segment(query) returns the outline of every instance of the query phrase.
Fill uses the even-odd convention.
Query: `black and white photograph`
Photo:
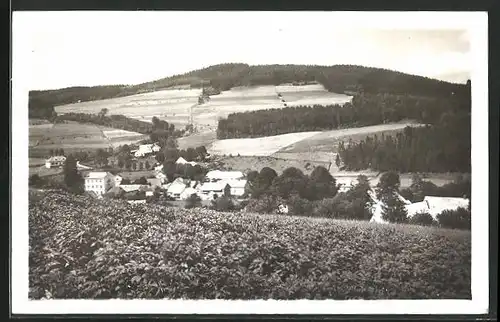
[[[102,313],[243,314],[417,314],[488,313],[488,92],[487,13],[475,12],[396,12],[120,11],[25,11],[12,14],[12,297],[13,313],[52,314]]]

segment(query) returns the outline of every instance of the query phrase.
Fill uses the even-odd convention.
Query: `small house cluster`
[[[66,157],[64,156],[53,156],[48,159],[46,159],[45,163],[45,167],[49,169],[52,168],[62,167],[64,164],[66,160]]]
[[[465,198],[428,196],[425,196],[423,201],[414,203],[410,202],[400,195],[398,193],[398,198],[405,204],[405,208],[407,212],[408,218],[410,218],[419,213],[427,213],[431,215],[434,220],[437,220],[437,216],[444,211],[449,210],[455,210],[459,208],[467,208],[469,204],[469,199]],[[387,223],[382,216],[384,204],[377,198],[374,190],[367,191],[373,201],[372,210],[373,215],[370,222],[383,223]]]
[[[203,200],[211,200],[221,196],[230,194],[231,196],[240,197],[244,195],[247,181],[243,172],[237,171],[224,171],[216,170],[208,172],[202,181],[197,181],[179,177],[172,181],[167,183],[167,177],[162,173],[163,165],[154,167],[153,172],[154,178],[146,179],[148,184],[121,184],[123,178],[118,175],[114,175],[108,172],[90,172],[85,177],[85,191],[94,194],[100,199],[107,194],[120,195],[144,191],[146,197],[153,196],[155,191],[163,191],[169,197],[175,200],[185,200],[194,194],[199,196]],[[196,165],[196,162],[187,162],[184,158],[179,158],[176,163]],[[138,200],[129,200],[138,203]]]
[[[132,150],[131,152],[136,158],[148,156],[160,151],[161,147],[156,143],[152,143],[154,144],[147,144],[139,145],[139,148],[136,150]]]

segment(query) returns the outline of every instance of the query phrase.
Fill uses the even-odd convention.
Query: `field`
[[[216,141],[206,149],[212,154],[219,155],[229,155],[258,156],[269,156],[278,151],[292,144],[318,134],[322,132],[298,132],[296,133],[291,133],[280,135],[255,138],[229,139]]]
[[[79,298],[220,299],[416,299],[471,299],[471,231],[460,231],[404,225],[380,225],[361,222],[243,213],[219,213],[203,209],[189,210],[169,208],[153,205],[129,205],[125,202],[96,200],[82,196],[73,196],[62,192],[49,191],[45,192],[31,192],[29,204],[29,299],[52,298]]]
[[[337,104],[341,105],[351,100],[350,96],[328,92],[321,84],[314,84],[312,85],[303,85],[299,86],[285,85],[276,86],[276,91],[280,93],[287,106],[303,106],[324,105],[322,106]]]
[[[94,150],[98,148],[102,148],[115,147],[120,145],[134,143],[146,137],[146,136],[139,133],[113,129],[91,124],[83,124],[75,122],[38,125],[30,125],[29,129],[30,145],[30,157],[38,157],[46,156],[51,149],[63,148],[65,151]]]
[[[166,90],[110,99],[84,102],[60,106],[55,106],[55,111],[62,114],[72,112],[81,113],[96,114],[104,108],[108,108],[108,115],[120,114],[132,118],[144,121],[151,122],[153,115],[170,123],[183,127],[189,122],[189,110],[191,106],[197,104],[201,89],[175,89],[173,90]]]
[[[320,85],[289,86],[271,86],[237,87],[217,95],[211,96],[210,101],[198,106],[198,98],[201,93],[201,89],[170,89],[124,97],[56,106],[55,111],[62,114],[72,112],[96,114],[103,108],[107,108],[110,115],[119,114],[132,118],[150,122],[153,116],[173,124],[177,127],[183,127],[190,123],[190,114],[192,109],[194,126],[201,132],[216,130],[218,119],[224,117],[232,113],[283,107],[283,102],[278,98],[277,91],[283,91],[283,97],[288,97],[294,104],[298,103],[306,105],[317,104],[341,104],[350,100],[350,96],[328,92]]]
[[[278,152],[280,157],[285,157],[294,158],[294,154],[299,154],[314,152],[326,152],[330,157],[332,153],[336,153],[338,144],[342,140],[347,142],[350,138],[355,142],[364,139],[368,136],[377,135],[380,137],[382,134],[387,135],[393,135],[401,131],[408,126],[422,126],[422,124],[411,122],[402,122],[400,123],[384,124],[354,128],[350,128],[327,131],[322,132],[285,147]],[[300,155],[297,157],[302,158]]]

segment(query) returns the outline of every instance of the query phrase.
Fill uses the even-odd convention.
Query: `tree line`
[[[281,109],[272,109],[235,113],[229,115],[224,119],[220,119],[218,123],[217,134],[218,139],[240,138],[269,136],[294,132],[330,130],[349,127],[356,127],[374,125],[410,119],[427,124],[436,124],[447,113],[470,113],[470,99],[421,97],[405,95],[395,95],[384,93],[373,94],[362,93],[354,95],[352,101],[343,105],[286,107]]]
[[[470,116],[465,114],[451,116],[447,114],[442,117],[436,125],[421,127],[406,127],[403,132],[399,132],[395,136],[373,135],[357,142],[351,140],[347,142],[341,141],[338,147],[338,153],[344,169],[354,171],[368,168],[381,171],[388,171],[392,170],[404,172],[471,172],[471,145]]]
[[[102,111],[98,114],[76,113],[73,112],[57,115],[56,119],[55,117],[56,122],[61,121],[72,121],[82,123],[89,123],[108,127],[118,129],[129,131],[136,132],[143,134],[151,134],[153,131],[153,125],[150,123],[131,118],[121,115],[105,115]]]

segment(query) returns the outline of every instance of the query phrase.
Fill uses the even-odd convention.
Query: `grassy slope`
[[[47,290],[56,298],[209,298],[244,299],[268,298],[283,299],[349,299],[470,298],[471,258],[471,238],[469,232],[396,225],[380,226],[362,222],[353,222],[280,216],[268,216],[240,213],[218,213],[213,211],[173,209],[150,205],[131,206],[120,202],[96,201],[80,196],[71,196],[61,192],[45,192],[37,196],[31,194],[29,211],[30,233],[30,298],[40,298]]]

